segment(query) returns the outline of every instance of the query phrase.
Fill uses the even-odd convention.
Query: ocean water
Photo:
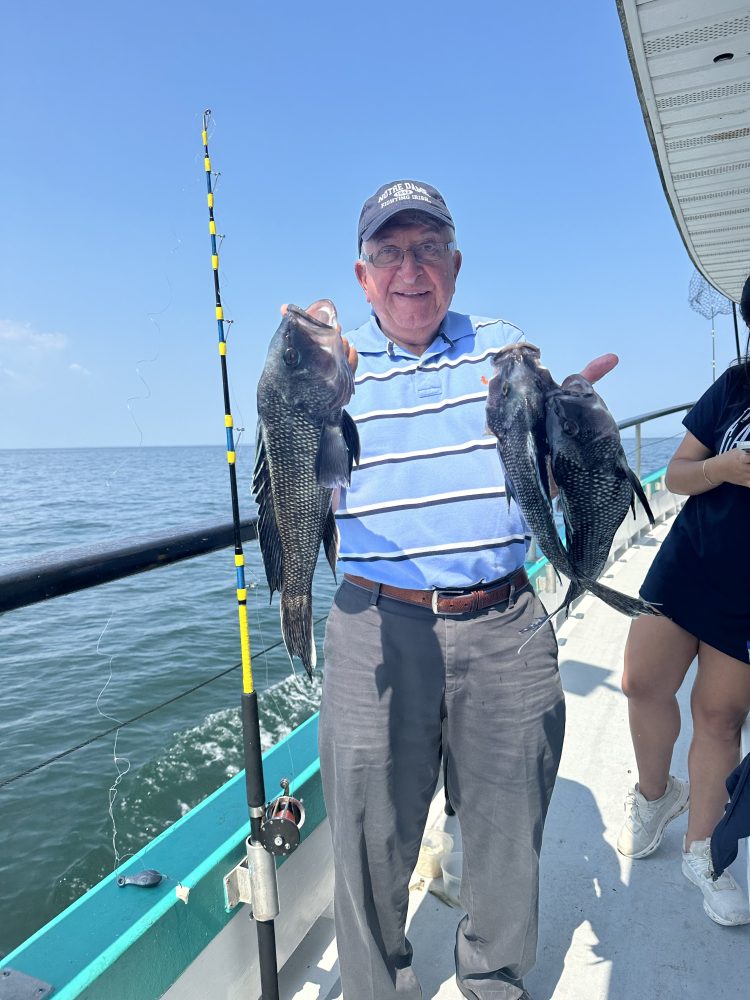
[[[240,770],[242,759],[239,707],[241,683],[233,553],[230,549],[0,616],[0,953],[8,952],[115,867]],[[229,479],[223,447],[0,451],[0,572],[25,559],[43,559],[67,549],[230,520]],[[302,671],[295,677],[280,639],[277,597],[271,607],[256,542],[246,546],[249,619],[254,678],[259,695],[263,744],[268,747],[317,710],[320,697],[320,670],[311,684]],[[336,588],[329,567],[320,560],[314,588],[317,646],[322,653],[323,622]],[[665,466],[680,437],[643,440],[641,475]],[[238,449],[237,471],[242,515],[255,512],[249,493],[253,456],[251,447]]]

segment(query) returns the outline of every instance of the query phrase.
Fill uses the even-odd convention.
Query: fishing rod
[[[233,526],[243,688],[241,706],[244,759],[247,799],[250,822],[250,836],[246,839],[249,899],[240,894],[240,901],[251,903],[257,931],[262,1000],[279,1000],[278,976],[274,920],[279,911],[275,856],[290,854],[300,843],[299,829],[305,820],[302,803],[289,795],[289,782],[285,778],[281,783],[284,793],[267,805],[264,783],[257,694],[253,682],[247,610],[247,600],[236,470],[236,457],[227,365],[227,346],[219,279],[219,267],[211,167],[208,145],[208,127],[212,111],[206,110],[203,116],[202,136],[206,177],[215,303],[224,404],[227,453],[233,520]]]

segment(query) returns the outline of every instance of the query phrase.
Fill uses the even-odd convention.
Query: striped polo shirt
[[[346,336],[359,352],[355,394],[346,408],[356,422],[361,442],[361,457],[348,489],[342,490],[336,517],[340,533],[340,564],[344,571],[382,583],[414,589],[463,588],[506,576],[524,563],[528,531],[515,501],[508,505],[496,440],[485,428],[485,409],[488,383],[493,374],[491,359],[501,346],[522,339],[521,331],[509,323],[448,312],[438,335],[426,352],[418,357],[387,339],[374,318]]]

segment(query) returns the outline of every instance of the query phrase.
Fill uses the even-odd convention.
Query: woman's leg
[[[680,714],[676,694],[698,649],[698,640],[666,617],[642,616],[632,622],[626,646],[622,687],[627,697],[631,735],[638,768],[639,792],[649,801],[659,799],[666,791],[673,748],[680,730]]]
[[[689,771],[691,786],[691,799],[686,844],[710,837],[714,828],[723,815],[728,796],[725,785],[726,778],[739,762],[740,730],[750,708],[750,667],[702,642],[699,648],[699,668],[691,699],[694,732],[689,754]]]

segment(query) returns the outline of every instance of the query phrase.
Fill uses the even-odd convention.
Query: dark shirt
[[[745,663],[750,661],[750,591],[747,584],[750,561],[750,488],[725,483],[705,493],[690,497],[676,519],[647,576],[641,591],[644,598],[660,605],[663,612],[692,634]],[[732,367],[722,374],[684,418],[684,426],[714,454],[726,452],[744,440],[750,441],[750,380],[742,367]]]

